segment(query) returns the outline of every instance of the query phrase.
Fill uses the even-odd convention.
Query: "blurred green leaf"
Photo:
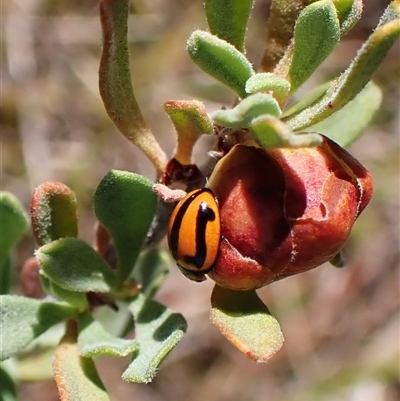
[[[1,367],[0,368],[0,384],[1,382],[0,391],[0,400],[3,401],[18,401],[15,383],[8,373]]]
[[[87,313],[80,316],[78,320],[79,328],[78,343],[80,351],[80,355],[84,357],[113,356],[123,357],[136,352],[139,347],[138,341],[120,338],[114,336],[103,328],[99,321],[93,319],[90,314]]]
[[[258,93],[251,95],[241,101],[237,106],[232,109],[222,110],[218,110],[212,113],[212,118],[218,123],[224,126],[234,128],[247,128],[253,119],[265,114],[268,114],[276,117],[280,115],[281,111],[278,103],[271,95],[262,93]]]
[[[6,254],[8,255],[3,256],[3,260],[0,263],[0,294],[6,294],[10,292],[11,278],[12,269],[11,258],[10,254]]]
[[[243,53],[244,51],[246,29],[252,7],[253,7],[253,0],[205,0],[205,10],[208,23],[211,33],[226,41],[236,47],[236,49]]]
[[[308,128],[308,130],[320,133],[330,138],[343,147],[346,147],[356,140],[362,133],[364,129],[368,126],[374,115],[381,105],[382,99],[382,92],[378,86],[371,82],[355,97],[355,98],[340,110],[328,118],[315,125]]]
[[[361,17],[363,8],[363,0],[332,0],[337,12],[338,17],[340,24],[340,32],[342,36],[351,30]]]
[[[3,261],[7,257],[8,253],[14,244],[22,237],[29,227],[29,218],[20,201],[12,194],[8,192],[0,192],[0,223],[1,228],[0,235],[0,261]]]
[[[247,291],[243,292],[224,289],[216,285],[214,288],[211,299],[212,306],[211,313],[211,321],[229,341],[249,358],[257,362],[266,362],[282,347],[284,340],[279,324],[276,319],[272,316],[266,306],[257,295],[255,291]]]
[[[178,160],[181,164],[186,165],[191,164],[192,150],[199,137],[204,134],[213,134],[213,124],[203,103],[196,100],[172,100],[174,101],[169,101],[164,104],[164,110],[166,111],[173,123],[177,134],[178,139],[177,147],[175,151],[174,158]]]
[[[34,192],[32,197],[30,210],[33,233],[38,244],[43,245],[57,239],[64,237],[76,237],[78,234],[77,203],[75,195],[67,186],[59,182],[47,182],[37,187]]]
[[[110,118],[122,134],[145,153],[153,164],[160,176],[163,172],[167,163],[167,157],[145,122],[133,91],[130,72],[127,34],[128,30],[127,22],[129,11],[129,0],[116,0],[112,1],[102,0],[100,4],[100,17],[103,34],[103,46],[99,72],[99,87],[101,96],[107,112]]]
[[[256,140],[263,148],[267,149],[283,147],[303,147],[316,146],[322,143],[322,137],[318,134],[314,133],[296,134],[290,131],[284,123],[279,119],[269,115],[263,115],[253,120],[250,125],[250,130]]]
[[[224,40],[204,31],[196,30],[190,36],[187,43],[187,49],[192,60],[204,71],[235,91],[241,97],[246,97],[245,85],[247,81],[254,72],[251,64],[243,54],[232,45]]]
[[[12,295],[2,295],[0,298],[0,325],[1,329],[0,354],[0,360],[4,360],[16,354],[21,351],[37,337],[54,325],[77,314],[77,310],[69,305],[43,301]]]
[[[400,6],[392,2],[385,13],[376,29],[358,52],[355,58],[345,72],[337,79],[333,81],[330,87],[321,99],[299,113],[293,116],[289,116],[285,119],[289,127],[294,131],[300,131],[325,119],[339,110],[352,100],[366,85],[370,80],[384,58],[400,34]]]
[[[28,221],[28,217],[20,201],[12,194],[8,192],[0,192],[0,293],[3,294],[9,293],[11,268],[11,260],[10,253],[11,249],[27,231],[29,226]]]
[[[130,274],[138,257],[157,208],[157,195],[152,191],[153,184],[150,180],[140,175],[128,172],[112,170],[102,179],[97,188],[94,195],[94,207],[95,213],[100,222],[107,230],[111,236],[118,255],[118,269],[117,274],[121,281],[126,280]]]
[[[140,286],[140,292],[147,297],[151,298],[154,296],[158,289],[164,281],[169,271],[170,260],[166,252],[157,248],[151,248],[142,252],[136,265],[133,273],[133,277]]]
[[[72,334],[69,327],[67,333],[61,341],[56,350],[53,363],[53,369],[54,375],[61,401],[109,401],[110,399],[98,374],[96,368],[92,359],[79,356],[79,349],[76,340],[76,334]]]
[[[340,27],[335,8],[331,0],[320,0],[309,5],[301,12],[295,25],[294,38],[294,45],[291,65],[288,76],[291,84],[291,93],[299,88],[332,51],[338,43],[340,38]]]
[[[149,299],[140,293],[130,304],[129,307],[134,316],[135,322],[135,338],[139,341],[140,347],[137,355],[122,375],[122,379],[129,382],[144,383],[150,382],[153,378],[160,364],[167,355],[181,339],[187,327],[186,322],[182,315],[172,311],[154,300]]]
[[[111,268],[97,252],[85,242],[76,238],[62,238],[40,248],[36,251],[36,256],[43,271],[54,283],[60,287],[69,291],[82,292],[87,292],[89,291],[106,293],[112,291],[117,285],[117,279]]]

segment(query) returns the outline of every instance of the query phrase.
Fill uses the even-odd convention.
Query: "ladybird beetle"
[[[173,257],[176,261],[178,266],[187,277],[196,281],[202,281],[205,279],[204,275],[214,264],[218,255],[220,245],[221,229],[219,208],[217,200],[213,192],[208,188],[201,188],[193,191],[187,194],[176,206],[171,216],[168,229],[168,243]]]

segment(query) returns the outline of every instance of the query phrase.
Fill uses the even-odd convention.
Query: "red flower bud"
[[[274,281],[314,268],[334,257],[342,248],[350,233],[355,220],[368,203],[372,194],[372,179],[368,171],[346,151],[325,137],[323,143],[316,147],[292,149],[288,148],[269,150],[237,144],[218,164],[210,179],[209,184],[219,202],[222,240],[217,261],[208,273],[215,282],[222,287],[234,290],[247,290],[259,288]]]

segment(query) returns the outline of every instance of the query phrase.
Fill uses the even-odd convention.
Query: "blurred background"
[[[129,361],[125,359],[107,358],[97,361],[101,376],[113,400],[170,401],[395,401],[400,399],[399,364],[399,294],[399,111],[400,47],[398,42],[384,61],[375,77],[384,94],[382,107],[365,133],[349,150],[372,172],[375,183],[375,194],[370,205],[360,218],[346,247],[347,265],[341,269],[326,265],[261,289],[259,294],[280,322],[286,339],[284,346],[267,364],[254,364],[228,343],[209,321],[211,282],[196,284],[183,277],[171,261],[171,273],[157,296],[159,300],[187,317],[188,333],[164,362],[155,380],[147,385],[122,383],[120,376]],[[149,161],[119,134],[107,116],[98,93],[98,67],[101,51],[101,35],[97,1],[8,0],[1,5],[1,103],[0,107],[1,157],[1,189],[11,191],[28,207],[32,191],[38,185],[49,180],[61,181],[74,189],[79,202],[80,238],[93,243],[95,220],[91,205],[93,191],[106,172],[113,168],[134,171],[155,179],[155,174]],[[193,29],[207,29],[202,0],[132,0],[129,27],[132,78],[136,96],[149,125],[167,153],[171,154],[175,145],[173,128],[162,107],[166,100],[196,98],[202,100],[210,112],[231,104],[234,94],[207,76],[191,62],[185,50],[186,40]],[[302,89],[304,93],[343,70],[375,27],[389,0],[366,1],[363,18]],[[247,54],[256,67],[262,55],[269,1],[258,0],[253,11],[248,33]],[[37,383],[31,381],[29,375],[20,370],[19,396],[21,401],[58,400],[57,388],[51,380]],[[18,271],[34,249],[33,238],[28,234],[15,252],[15,292],[19,294]],[[209,140],[204,137],[195,152],[199,162],[204,156]]]

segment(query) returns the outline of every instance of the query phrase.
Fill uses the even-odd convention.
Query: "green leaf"
[[[0,263],[2,267],[4,261],[9,257],[9,253],[11,249],[27,231],[29,226],[28,223],[28,217],[20,201],[12,194],[8,192],[0,192]]]
[[[289,116],[285,119],[289,127],[294,131],[300,131],[325,119],[339,110],[352,100],[365,86],[370,80],[384,58],[400,34],[400,6],[396,6],[393,1],[381,19],[380,24],[358,52],[355,58],[347,69],[338,79],[334,80],[330,87],[322,98],[308,108],[293,116]]]
[[[40,270],[40,281],[43,287],[47,293],[52,295],[56,298],[69,304],[77,309],[77,310],[82,311],[86,310],[88,306],[88,303],[85,292],[80,292],[70,291],[63,288],[59,286],[49,278],[43,270]]]
[[[0,294],[6,294],[10,292],[11,280],[11,273],[12,273],[11,269],[12,267],[11,262],[11,258],[10,254],[7,254],[0,264]]]
[[[94,194],[94,207],[95,213],[100,222],[107,230],[111,236],[118,255],[118,270],[117,274],[121,281],[126,280],[130,274],[138,257],[148,231],[157,208],[157,195],[152,191],[153,184],[150,180],[140,175],[134,173],[112,170],[100,182]]]
[[[117,279],[111,268],[97,252],[85,242],[76,238],[63,238],[43,246],[36,251],[36,256],[43,271],[54,283],[60,287],[69,291],[82,292],[87,292],[89,291],[106,293],[112,291],[117,285]]]
[[[340,25],[340,32],[342,36],[351,30],[361,17],[363,8],[363,0],[332,0],[337,12]]]
[[[135,318],[135,330],[136,338],[140,343],[139,353],[124,372],[122,376],[123,380],[131,382],[144,383],[148,383],[153,379],[158,367],[167,355],[179,341],[188,327],[183,316],[168,309],[157,302],[147,298],[140,293],[131,303],[129,307]]]
[[[16,354],[21,351],[37,337],[54,325],[77,314],[77,310],[69,305],[43,301],[12,295],[2,295],[0,298],[0,325],[1,329],[0,354],[0,360],[4,360]]]
[[[37,187],[34,192],[32,197],[30,210],[33,233],[38,244],[43,245],[57,239],[64,237],[76,237],[78,233],[77,204],[75,194],[65,185],[59,182],[47,182]]]
[[[253,0],[205,0],[205,6],[206,16],[211,33],[226,41],[236,47],[236,49],[243,53],[244,51],[246,29],[252,7],[253,7]]]
[[[84,358],[79,355],[79,349],[76,343],[76,334],[72,334],[69,328],[67,333],[57,347],[53,363],[53,369],[54,375],[61,401],[109,401],[110,399],[98,374],[95,366],[91,358]]]
[[[204,71],[235,91],[241,97],[246,97],[245,85],[247,81],[254,72],[251,64],[243,54],[232,45],[222,39],[207,32],[197,30],[192,33],[187,42],[187,49],[192,60]]]
[[[283,147],[305,147],[316,146],[322,143],[322,138],[318,133],[296,134],[290,131],[284,123],[275,117],[268,115],[263,115],[253,120],[250,125],[250,130],[256,140],[263,148],[267,149]]]
[[[355,97],[355,98],[339,111],[321,122],[308,128],[308,130],[318,132],[328,137],[343,147],[346,147],[356,140],[362,133],[364,129],[368,126],[374,115],[380,107],[382,100],[382,92],[378,86],[371,82]]]
[[[16,386],[13,380],[7,372],[1,367],[0,368],[0,384],[1,382],[0,391],[0,400],[3,401],[18,401],[16,389]]]
[[[234,128],[247,128],[253,119],[259,117],[260,115],[267,114],[278,117],[281,113],[281,111],[278,103],[270,94],[258,93],[249,96],[241,101],[234,109],[218,110],[212,113],[212,118],[218,123],[224,126]]]
[[[250,94],[260,92],[265,92],[272,91],[275,98],[280,100],[286,98],[290,90],[290,83],[285,79],[279,77],[274,74],[270,73],[257,73],[252,76],[247,80],[246,85],[246,92]]]
[[[147,297],[151,298],[154,296],[158,289],[164,281],[169,271],[170,260],[166,252],[157,248],[151,248],[142,252],[133,273],[133,277],[140,286],[140,292]]]
[[[212,306],[211,313],[211,321],[229,341],[249,358],[257,362],[266,362],[282,347],[284,340],[279,324],[266,307],[254,291],[241,292],[224,289],[216,285],[214,288],[211,299]]]
[[[291,66],[289,72],[289,78],[292,92],[298,89],[333,50],[339,41],[340,37],[340,27],[335,8],[331,0],[320,0],[309,5],[301,12],[295,25],[293,54]]]
[[[139,344],[137,340],[122,339],[114,336],[103,328],[99,321],[93,319],[89,313],[81,315],[78,320],[79,328],[78,343],[80,351],[80,355],[84,357],[113,356],[123,357],[136,352],[139,348]]]
[[[188,165],[192,163],[191,159],[193,148],[200,136],[204,134],[213,134],[213,124],[203,103],[196,100],[182,100],[180,101],[169,101],[164,104],[164,110],[166,111],[173,123],[178,137],[177,147],[175,151],[174,158],[184,165]]]
[[[128,29],[127,23],[129,11],[129,0],[123,0],[109,1],[103,0],[100,3],[100,17],[103,34],[103,46],[99,72],[99,85],[100,93],[108,115],[122,134],[145,153],[153,164],[160,176],[164,170],[167,163],[167,157],[145,122],[133,91],[130,72],[127,33]]]

